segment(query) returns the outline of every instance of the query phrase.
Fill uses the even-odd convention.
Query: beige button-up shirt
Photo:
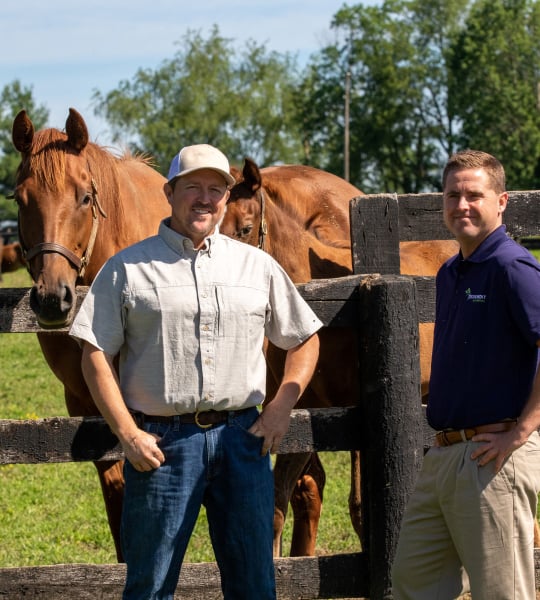
[[[266,253],[217,233],[206,239],[206,248],[196,252],[190,240],[170,229],[166,220],[160,224],[159,233],[118,253],[105,264],[94,281],[73,323],[70,334],[80,340],[86,340],[110,355],[120,354],[120,383],[125,402],[130,409],[156,415],[170,415],[206,410],[236,410],[261,404],[265,396],[266,366],[263,350],[264,336],[283,350],[298,346],[323,325],[300,295],[280,265]]]

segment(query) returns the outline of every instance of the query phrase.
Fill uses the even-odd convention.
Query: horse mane
[[[104,223],[114,240],[120,236],[125,221],[123,207],[120,201],[118,174],[118,165],[125,160],[139,160],[146,162],[144,158],[139,159],[127,154],[121,157],[117,157],[103,147],[89,141],[83,152],[87,159],[87,168],[95,181],[100,204],[108,216]],[[67,140],[67,135],[57,129],[51,128],[37,131],[33,137],[31,152],[21,163],[17,175],[22,176],[31,172],[39,184],[49,190],[62,192],[64,187],[66,168],[66,154],[73,151]]]

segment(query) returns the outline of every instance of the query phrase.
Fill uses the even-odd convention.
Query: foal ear
[[[68,143],[78,152],[84,149],[87,144],[88,144],[89,138],[88,130],[84,120],[80,114],[74,109],[70,107],[68,119],[67,118],[65,127],[68,138]]]
[[[242,172],[245,184],[251,189],[253,193],[257,191],[261,187],[262,183],[262,177],[259,169],[257,165],[253,160],[248,157],[245,157],[243,170]]]
[[[28,116],[25,110],[21,110],[16,116],[13,123],[12,132],[12,140],[15,147],[21,154],[28,154],[31,148],[34,135],[34,127],[32,122]]]

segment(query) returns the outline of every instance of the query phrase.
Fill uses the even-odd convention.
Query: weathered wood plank
[[[64,564],[47,566],[31,567],[0,568],[0,597],[57,600],[118,600],[121,596],[125,575],[125,565]],[[281,600],[310,600],[334,598],[353,598],[364,597],[368,594],[366,557],[361,553],[313,557],[283,558],[275,559],[277,597]],[[219,573],[216,563],[183,564],[179,585],[174,598],[196,600],[218,600],[222,598]]]
[[[62,334],[68,331],[70,327],[66,327],[50,330],[45,330],[39,326],[29,304],[30,288],[0,288],[0,333],[32,333],[45,332],[55,334]],[[77,304],[79,307],[89,287],[81,286],[77,288]]]
[[[452,237],[444,224],[442,212],[442,193],[428,193],[426,194],[412,194],[398,195],[397,199],[399,210],[399,241],[406,241],[440,239],[448,239]],[[531,191],[510,191],[508,203],[503,220],[506,225],[508,233],[515,238],[540,235],[540,189]]]
[[[357,307],[359,295],[359,287],[381,275],[375,274],[368,275],[354,275],[342,278],[317,280],[304,284],[296,285],[300,292],[325,325],[329,327],[359,327],[359,317]],[[67,334],[68,327],[53,330],[44,330],[38,326],[29,305],[29,288],[0,288],[0,333],[32,333],[45,332],[49,334]],[[433,320],[434,308],[434,277],[413,276],[418,288],[417,298],[419,322],[428,322]],[[87,291],[88,287],[79,287],[77,291],[79,304]]]
[[[370,597],[379,599],[391,597],[391,565],[395,551],[402,515],[420,469],[422,452],[422,419],[420,397],[420,368],[418,344],[418,319],[415,303],[416,288],[412,279],[398,275],[374,279],[370,285],[361,286],[361,308],[365,322],[360,338],[359,371],[361,405],[363,421],[362,439],[364,448],[361,452],[362,511],[365,530],[364,547],[370,557]],[[399,480],[399,485],[391,484]]]
[[[31,600],[119,600],[125,577],[125,564],[108,565],[90,564],[61,564],[47,566],[0,568],[0,598],[13,599],[24,598]],[[306,557],[283,559],[275,559],[277,595],[279,600],[314,600],[334,598],[364,598],[368,596],[367,571],[367,557],[362,553],[314,557]],[[175,598],[194,600],[221,600],[222,596],[219,586],[219,573],[215,563],[184,564]],[[540,590],[540,549],[535,549],[536,587]]]
[[[94,460],[116,460],[123,457],[121,449],[104,420],[100,417],[54,417],[54,418],[34,420],[0,420],[0,464],[26,464],[87,461]],[[289,453],[309,451],[347,451],[353,449],[362,449],[361,434],[362,423],[359,409],[355,407],[339,408],[293,410],[290,427],[279,448],[279,453]],[[424,448],[429,448],[433,443],[435,432],[427,423],[426,414],[426,406],[422,404],[422,432]]]
[[[423,241],[427,240],[450,239],[452,236],[444,224],[442,213],[442,194],[426,193],[428,194],[416,194],[398,195],[399,219],[399,237],[400,241],[414,241],[418,240]]]
[[[35,420],[0,420],[0,464],[28,463],[26,464],[66,462],[114,460],[121,459],[123,455],[117,439],[101,417],[55,417]],[[291,425],[280,446],[279,453],[294,453],[318,451],[346,451],[352,449],[360,449],[360,418],[359,409],[354,408],[338,408],[299,410],[293,410],[291,418]],[[354,405],[356,399],[351,397],[350,404]]]
[[[360,196],[351,200],[350,205],[350,213],[353,266],[354,273],[400,274],[399,237],[399,217],[398,200],[396,194],[376,194],[367,196]]]

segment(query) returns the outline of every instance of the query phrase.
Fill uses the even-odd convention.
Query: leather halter
[[[259,227],[259,231],[258,246],[259,249],[265,250],[265,242],[266,236],[268,232],[267,228],[266,213],[266,200],[264,190],[261,185],[260,192],[260,201],[261,219]]]
[[[81,258],[66,247],[56,242],[44,242],[37,244],[27,251],[22,242],[22,237],[19,230],[19,237],[29,272],[30,272],[30,260],[39,255],[48,252],[57,253],[63,256],[74,266],[77,271],[77,277],[82,278],[86,268],[89,263],[97,235],[99,222],[98,217],[98,210],[104,219],[108,216],[103,209],[98,198],[97,187],[94,178],[91,178],[92,198],[92,228],[86,249]]]

